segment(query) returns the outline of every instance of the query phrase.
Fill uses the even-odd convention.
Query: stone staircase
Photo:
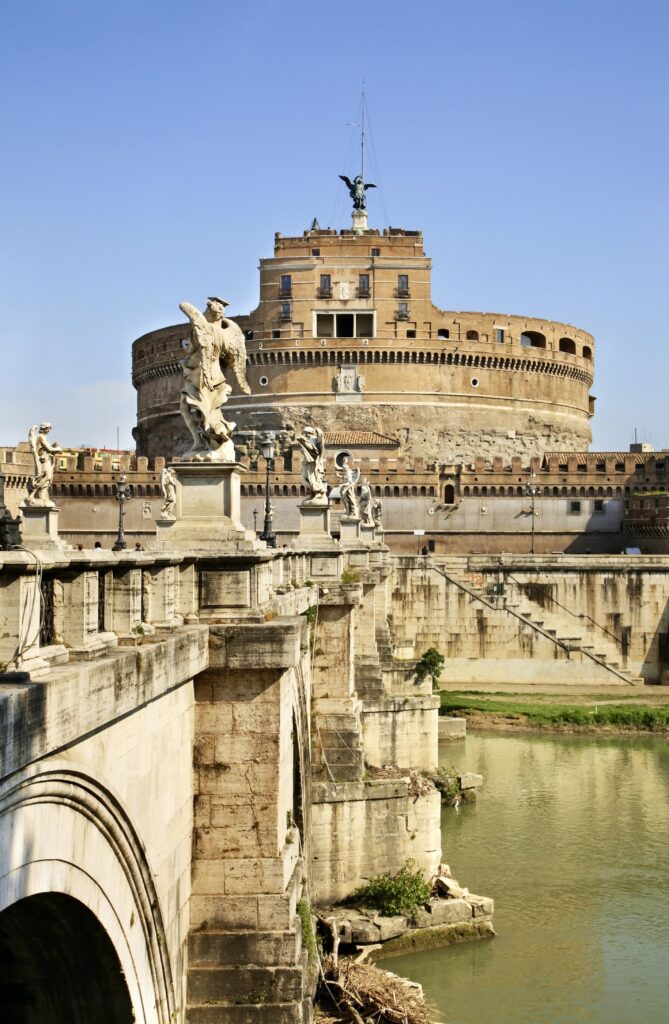
[[[488,591],[484,578],[467,570],[467,558],[440,559],[439,568],[450,579],[461,586],[474,598],[497,611],[502,611],[519,619],[546,638],[553,641],[561,653],[557,656],[569,658],[575,655],[591,662],[610,674],[610,683],[641,685],[643,680],[630,671],[625,664],[620,645],[600,628],[584,619],[578,619],[556,606],[549,611],[527,593],[522,586],[505,576],[505,593],[499,596],[491,595]]]
[[[244,925],[238,908],[249,900],[239,899],[237,913],[231,905],[230,913],[219,907],[216,921],[189,934],[186,1024],[308,1024],[312,1019],[311,993],[315,979],[311,977],[307,952],[302,947],[301,919],[296,912],[296,904],[302,893],[303,864],[299,859],[287,892],[281,896],[258,896],[256,902],[257,930]]]
[[[389,621],[386,619],[376,623],[375,630],[376,644],[379,656],[379,661],[381,669],[391,669],[394,664],[394,659],[395,645],[393,641]]]

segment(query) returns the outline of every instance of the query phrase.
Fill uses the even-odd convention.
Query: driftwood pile
[[[430,1018],[420,986],[386,972],[369,964],[337,959],[336,955],[324,957],[322,963],[322,977],[320,989],[320,1007],[316,1020],[319,1024],[329,1022],[344,1021],[356,1024],[430,1024]]]

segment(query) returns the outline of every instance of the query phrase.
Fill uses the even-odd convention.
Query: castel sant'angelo
[[[369,229],[364,205],[353,210],[353,227],[339,231],[314,224],[298,238],[275,234],[273,257],[260,259],[260,297],[258,307],[247,315],[235,317],[246,337],[249,396],[234,390],[226,407],[240,430],[295,429],[313,423],[328,433],[352,431],[373,433],[399,441],[397,455],[451,463],[473,460],[476,456],[527,457],[550,451],[583,451],[589,446],[595,345],[591,334],[567,324],[520,315],[449,311],[432,304],[430,258],[425,254],[422,231],[396,228]],[[147,333],[133,344],[133,380],[138,393],[137,453],[170,456],[182,453],[190,442],[179,410],[182,346],[188,327],[182,323]]]

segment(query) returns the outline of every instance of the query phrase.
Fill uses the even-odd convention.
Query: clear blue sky
[[[422,228],[433,263],[433,300],[444,308],[524,313],[571,322],[593,332],[597,342],[595,447],[627,447],[635,427],[658,446],[669,446],[667,294],[669,6],[659,0],[401,0],[368,0],[358,5],[278,0],[16,0],[0,10],[0,119],[1,131],[0,284],[3,379],[0,401],[0,444],[25,437],[30,423],[49,418],[60,442],[114,445],[117,423],[123,445],[130,446],[135,401],[130,379],[130,344],[142,332],[181,320],[177,303],[221,293],[231,301],[231,314],[248,312],[257,302],[257,260],[271,254],[274,230],[299,234],[316,215],[322,225],[347,226],[349,205],[337,175],[357,170],[349,148],[364,76],[371,118],[370,176],[383,187],[369,198],[370,224]]]

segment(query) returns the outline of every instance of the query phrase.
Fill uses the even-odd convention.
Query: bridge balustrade
[[[100,657],[119,644],[138,643],[160,631],[198,622],[218,621],[240,617],[262,617],[264,610],[280,614],[281,599],[304,586],[310,575],[311,557],[307,552],[279,551],[254,553],[249,556],[216,558],[170,552],[67,552],[0,551],[0,672],[25,670],[38,675],[73,657],[87,659]],[[295,614],[294,600],[284,613]]]

